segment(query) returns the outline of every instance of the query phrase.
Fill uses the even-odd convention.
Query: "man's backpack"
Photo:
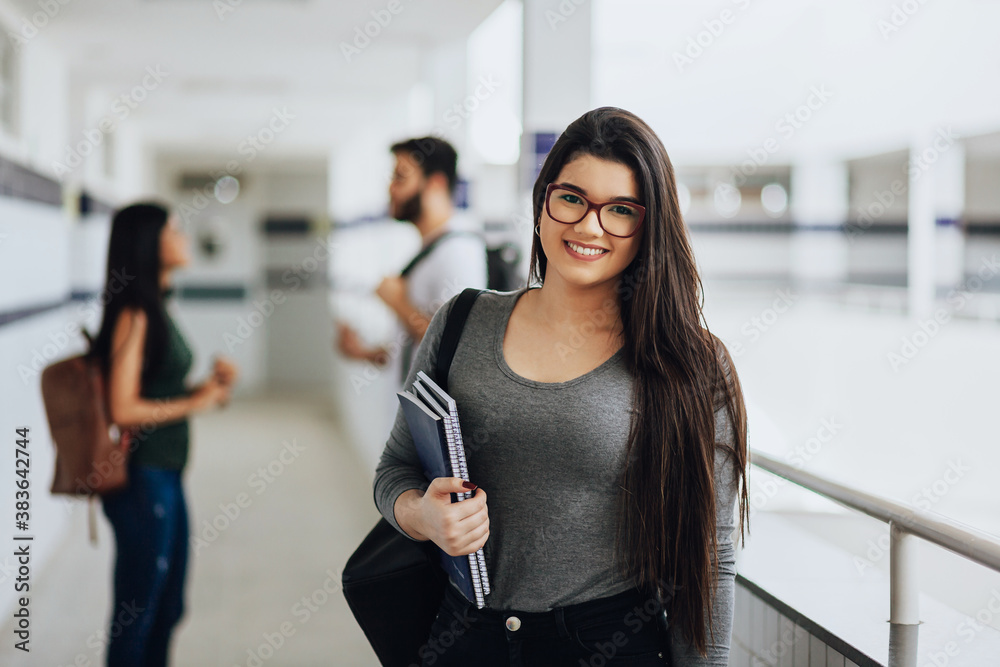
[[[41,374],[41,390],[51,434],[56,451],[55,472],[51,488],[52,493],[79,496],[101,495],[123,488],[127,483],[127,462],[132,435],[129,430],[120,430],[111,422],[106,390],[106,383],[99,359],[93,352],[93,339],[84,331],[90,348],[87,353],[56,362],[46,367]]]
[[[503,292],[515,290],[522,286],[524,281],[520,277],[517,270],[521,257],[521,252],[517,244],[510,242],[505,242],[487,249],[488,279],[488,288],[494,290]]]
[[[517,245],[511,242],[506,242],[494,247],[486,247],[487,259],[488,279],[487,288],[496,291],[511,291],[518,288],[521,283],[517,275],[517,266],[520,261],[521,254]],[[426,246],[421,249],[401,271],[400,276],[404,278],[434,250],[438,244],[447,239],[457,235],[472,235],[485,240],[482,234],[469,230],[449,230],[435,238]]]

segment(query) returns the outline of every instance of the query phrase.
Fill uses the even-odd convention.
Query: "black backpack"
[[[365,634],[382,665],[389,667],[407,667],[421,661],[420,649],[425,646],[448,582],[447,576],[441,567],[439,550],[432,541],[415,541],[403,535],[382,517],[350,557],[342,572],[342,591],[355,618]],[[447,390],[448,373],[467,317],[481,290],[467,288],[458,296],[446,321],[440,344],[436,369],[436,381]]]
[[[521,257],[521,252],[517,245],[512,242],[505,242],[493,247],[487,246],[488,289],[499,291],[511,291],[521,286],[521,281],[517,274],[517,266]],[[425,247],[420,250],[403,269],[400,274],[404,278],[444,240],[457,235],[473,235],[484,240],[482,235],[474,231],[460,230],[454,230],[445,232],[433,240]]]

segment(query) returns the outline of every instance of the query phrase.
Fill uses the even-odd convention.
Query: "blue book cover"
[[[423,371],[418,371],[413,387],[423,399],[425,404],[444,419],[447,436],[451,430],[449,442],[452,448],[452,470],[457,470],[456,475],[467,481],[470,481],[459,419],[456,401]],[[480,548],[474,555],[470,555],[470,562],[473,575],[473,582],[477,595],[489,595],[491,591],[484,549]],[[460,500],[471,496],[471,494],[460,494]]]
[[[452,477],[450,458],[443,419],[425,406],[421,400],[409,392],[396,392],[426,477],[430,481],[438,477]],[[468,555],[450,556],[438,547],[441,558],[441,565],[452,581],[472,604],[477,604]],[[451,493],[451,502],[458,502],[457,494]]]
[[[454,476],[469,482],[469,477],[464,452],[459,438],[456,438],[456,432],[460,430],[457,417],[457,410],[454,416],[431,393],[418,378],[413,382],[412,389],[414,394],[422,401],[424,406],[428,408],[442,419],[449,457],[449,469]],[[468,554],[473,589],[476,596],[475,602],[478,608],[484,608],[486,591],[483,585],[485,576],[485,572],[481,570],[478,551]],[[459,502],[463,501],[473,496],[473,492],[462,492],[456,494]],[[426,377],[422,371],[417,375]]]

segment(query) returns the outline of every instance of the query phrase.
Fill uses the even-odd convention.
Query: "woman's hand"
[[[213,375],[218,379],[220,383],[229,387],[235,384],[239,371],[237,365],[227,357],[216,356],[213,369]]]
[[[208,379],[208,380],[197,387],[191,396],[195,411],[204,411],[219,405],[223,405],[228,402],[230,393],[230,385],[222,383],[215,374]]]
[[[489,536],[489,520],[486,502],[486,493],[478,487],[472,497],[460,502],[451,503],[450,493],[468,492],[461,479],[456,477],[441,477],[433,480],[417,504],[419,516],[420,531],[451,556],[459,556],[473,553],[484,546]]]

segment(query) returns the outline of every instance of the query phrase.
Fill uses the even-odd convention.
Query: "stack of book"
[[[459,420],[457,405],[454,399],[421,370],[413,383],[412,392],[404,391],[397,394],[427,479],[432,480],[438,477],[457,477],[469,482],[465,452]],[[463,556],[451,556],[439,548],[442,567],[466,598],[480,609],[485,608],[485,596],[491,592],[483,549]],[[473,492],[451,493],[452,502],[461,502],[471,497]]]

